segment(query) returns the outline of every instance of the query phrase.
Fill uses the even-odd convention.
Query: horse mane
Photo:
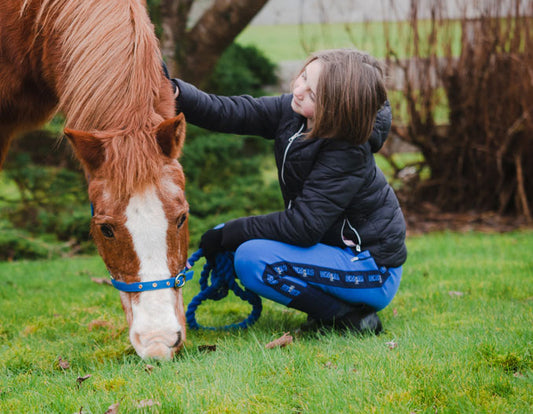
[[[156,112],[163,82],[159,44],[145,8],[139,0],[43,0],[37,13],[35,35],[40,36],[44,28],[48,28],[50,37],[59,36],[58,52],[59,60],[56,82],[59,99],[59,110],[65,114],[67,128],[89,131],[104,131],[106,151],[105,176],[111,179],[112,190],[117,195],[130,193],[141,186],[156,182],[161,162],[154,130],[164,117]],[[174,108],[169,108],[167,117],[173,116]],[[35,0],[25,0],[23,8]]]

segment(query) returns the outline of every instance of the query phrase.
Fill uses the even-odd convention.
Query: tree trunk
[[[234,40],[237,35],[244,29],[267,2],[269,0],[215,0],[211,7],[206,10],[191,29],[187,30],[187,18],[194,0],[161,0],[161,8],[163,35],[162,44],[163,54],[166,58],[172,76],[177,76],[196,85],[201,87],[213,70],[219,58],[225,50]]]
[[[178,72],[178,68],[176,64],[176,55],[177,45],[179,45],[181,40],[186,38],[187,20],[194,0],[161,0],[160,6],[162,35],[161,36],[161,50],[169,71],[172,76],[176,76]]]

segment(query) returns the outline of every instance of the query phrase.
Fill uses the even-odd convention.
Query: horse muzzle
[[[147,359],[168,360],[172,359],[174,355],[183,345],[183,336],[181,330],[173,334],[152,333],[146,334],[131,333],[130,338],[131,342],[139,356],[143,359]]]

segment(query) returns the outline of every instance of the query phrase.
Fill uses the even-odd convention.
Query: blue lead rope
[[[252,325],[257,321],[261,314],[262,308],[262,302],[260,297],[253,292],[247,289],[243,289],[237,284],[233,263],[233,258],[234,254],[231,251],[217,254],[214,265],[209,261],[204,265],[199,282],[201,289],[188,305],[186,316],[187,323],[191,329],[226,330],[240,328],[246,328]],[[240,298],[250,303],[253,308],[249,316],[241,322],[220,327],[206,327],[199,324],[196,319],[195,313],[199,305],[206,299],[216,300],[220,300],[227,296],[230,289]],[[188,263],[191,268],[203,255],[203,251],[200,249],[189,258]],[[209,285],[209,277],[212,283]]]

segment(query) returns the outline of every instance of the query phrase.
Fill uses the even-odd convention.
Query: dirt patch
[[[495,233],[508,232],[518,230],[533,230],[533,223],[528,221],[523,217],[512,217],[499,215],[495,212],[478,212],[472,211],[461,213],[456,213],[444,212],[436,206],[429,203],[423,203],[418,207],[402,207],[407,224],[407,235],[418,235],[433,232],[450,230],[448,231],[466,232],[473,231],[489,233]]]

